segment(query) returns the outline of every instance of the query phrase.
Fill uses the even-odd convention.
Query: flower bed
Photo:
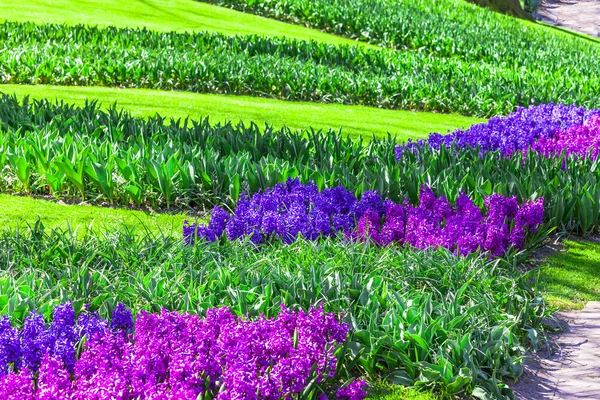
[[[486,198],[486,212],[482,212],[465,194],[460,196],[454,206],[444,196],[436,197],[429,187],[422,185],[419,206],[412,206],[407,202],[400,204],[385,200],[374,191],[365,192],[360,200],[340,186],[319,192],[315,183],[301,184],[297,179],[288,181],[251,197],[240,200],[234,213],[230,214],[221,208],[216,206],[207,226],[186,223],[183,229],[184,238],[190,245],[198,237],[208,241],[215,241],[222,237],[232,240],[247,239],[258,245],[271,238],[279,238],[290,244],[301,236],[309,240],[340,234],[344,234],[352,239],[371,239],[379,245],[386,246],[393,243],[406,244],[419,248],[444,247],[465,255],[478,250],[487,251],[496,256],[502,255],[512,246],[519,249],[523,247],[526,233],[536,231],[542,223],[544,210],[543,198],[519,205],[516,198],[496,194]]]
[[[583,126],[592,120],[594,116],[600,116],[600,109],[587,110],[582,107],[549,104],[521,108],[505,117],[493,117],[488,122],[474,125],[466,130],[458,130],[446,135],[435,133],[431,134],[428,139],[409,142],[396,148],[396,156],[399,161],[404,153],[427,145],[434,149],[438,149],[442,146],[449,148],[453,147],[457,149],[468,148],[479,148],[482,153],[497,151],[504,155],[509,155],[517,151],[527,149],[539,140],[544,141],[552,138],[562,130]]]
[[[27,318],[22,329],[13,328],[5,316],[0,325],[0,357],[3,375],[0,379],[0,399],[194,399],[201,395],[219,399],[275,399],[315,391],[325,397],[318,385],[334,377],[337,363],[336,350],[346,339],[349,327],[317,307],[306,312],[291,311],[283,308],[276,319],[261,318],[253,321],[238,318],[226,308],[207,310],[206,318],[164,310],[159,314],[139,313],[133,330],[131,313],[121,305],[116,308],[111,324],[90,313],[81,313],[76,324],[74,308],[68,303],[56,308],[52,324],[47,328],[41,316],[34,313]],[[363,398],[362,385],[358,382],[339,389],[337,398]]]

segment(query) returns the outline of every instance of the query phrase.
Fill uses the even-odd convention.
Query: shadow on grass
[[[540,278],[541,287],[550,300],[551,304],[561,309],[582,307],[588,301],[600,301],[600,243],[594,242],[579,242],[565,241],[566,252],[553,255],[541,269]]]

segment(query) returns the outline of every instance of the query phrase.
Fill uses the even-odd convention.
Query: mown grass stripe
[[[89,205],[66,204],[59,202],[22,196],[16,196],[5,194],[0,194],[0,227],[16,229],[34,225],[39,220],[46,229],[60,228],[65,229],[69,227],[77,232],[77,237],[83,237],[88,229],[92,228],[96,231],[110,231],[116,228],[127,228],[142,232],[148,230],[155,233],[161,232],[168,236],[181,237],[181,227],[187,216],[182,213],[176,215],[166,214],[153,214],[149,212],[130,209],[101,207]]]
[[[99,100],[105,109],[117,102],[118,108],[122,107],[135,117],[150,117],[158,114],[167,118],[182,118],[189,117],[196,120],[209,116],[211,123],[240,122],[246,123],[253,122],[262,127],[267,123],[277,129],[286,126],[291,129],[337,130],[341,128],[344,134],[354,138],[360,135],[367,139],[373,136],[384,137],[389,133],[397,136],[399,141],[422,138],[433,132],[445,133],[455,129],[466,128],[476,123],[485,122],[482,119],[451,114],[382,109],[373,107],[303,102],[292,102],[247,96],[203,94],[175,91],[166,91],[143,89],[126,89],[93,87],[35,85],[0,85],[0,92],[17,95],[20,99],[27,95],[35,99],[63,100],[70,104],[83,105],[86,100]]]

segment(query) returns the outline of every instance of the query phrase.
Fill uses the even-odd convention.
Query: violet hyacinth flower
[[[69,399],[72,395],[72,386],[69,371],[65,368],[61,359],[57,357],[46,354],[43,359],[39,372],[36,399],[53,400]]]
[[[509,240],[512,245],[519,249],[523,249],[523,242],[527,232],[536,232],[543,221],[544,213],[544,199],[539,197],[536,201],[524,204],[517,212],[514,219],[514,226],[511,232]]]
[[[381,224],[382,217],[372,210],[368,210],[359,221],[356,234],[348,234],[350,238],[367,239],[384,246],[394,243],[407,244],[420,249],[443,247],[463,255],[479,250],[488,252],[494,256],[501,256],[512,246],[521,249],[527,232],[535,232],[542,223],[544,211],[543,198],[519,205],[515,197],[505,197],[498,194],[486,197],[485,202],[487,210],[486,214],[474,204],[466,195],[460,194],[454,207],[444,196],[437,197],[429,187],[422,185],[420,193],[421,204],[417,207],[396,205],[392,202],[386,202],[387,211]]]
[[[219,207],[215,207],[208,225],[198,225],[186,223],[183,228],[184,240],[190,245],[197,237],[213,243],[225,234],[228,240],[248,239],[255,244],[259,244],[272,237],[280,238],[286,243],[292,243],[301,236],[310,240],[334,235],[338,232],[354,228],[357,220],[367,208],[382,208],[381,199],[376,193],[366,193],[360,203],[353,194],[341,187],[326,189],[320,192],[314,183],[303,184],[297,179],[287,179],[289,180],[250,197],[241,195],[235,210],[231,215]]]
[[[133,329],[133,322],[131,310],[127,309],[122,303],[118,303],[116,308],[113,310],[111,322],[110,327],[113,331],[123,331],[126,333],[132,333]]]
[[[98,334],[103,333],[108,327],[108,323],[105,319],[100,318],[97,311],[93,312],[88,312],[88,307],[86,304],[86,311],[79,314],[77,321],[77,334],[79,338],[85,336],[89,339],[93,338]]]
[[[64,363],[68,371],[72,372],[75,364],[75,345],[78,340],[75,327],[75,313],[71,303],[67,302],[55,307],[54,312],[54,318],[49,330],[52,342],[47,343],[51,346],[48,350],[49,354],[56,357]]]
[[[46,327],[45,322],[42,315],[34,312],[31,312],[24,322],[24,325],[20,333],[22,361],[23,367],[27,368],[31,371],[37,371],[39,367],[44,354],[51,351],[53,347],[54,338]]]
[[[365,398],[367,393],[364,389],[366,386],[366,382],[363,380],[355,380],[346,386],[339,389],[336,394],[336,399],[351,400],[361,400]]]
[[[364,238],[368,237],[376,243],[380,243],[380,233],[379,231],[381,222],[379,214],[375,210],[367,209],[364,214],[361,218],[358,223],[357,232],[358,236]]]
[[[34,385],[33,378],[29,371],[26,368],[17,373],[11,373],[4,376],[0,376],[0,398],[3,399],[28,400],[34,400],[35,398]]]
[[[382,226],[379,236],[379,245],[386,246],[395,243],[403,244],[405,239],[405,228],[407,220],[406,207],[392,202],[386,203],[385,221]]]
[[[9,368],[19,369],[20,367],[21,351],[19,333],[17,329],[12,326],[8,317],[2,316],[0,319],[0,376],[7,374]]]

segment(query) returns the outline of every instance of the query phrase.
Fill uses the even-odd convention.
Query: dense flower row
[[[202,394],[219,399],[278,399],[303,392],[313,378],[317,384],[334,377],[337,361],[334,351],[347,337],[349,327],[319,308],[303,312],[293,312],[284,308],[276,319],[261,319],[250,321],[238,318],[226,308],[208,310],[206,317],[165,311],[155,315],[142,312],[136,318],[135,329],[131,330],[131,314],[121,307],[110,325],[93,314],[83,313],[75,324],[74,311],[69,303],[56,308],[53,324],[47,329],[39,315],[30,315],[20,332],[3,318],[0,330],[0,356],[3,362],[3,375],[0,379],[0,399],[194,399]],[[364,399],[363,383],[357,381],[337,391],[337,399]],[[78,338],[87,333],[88,339],[76,361],[75,354]]]
[[[552,138],[561,130],[582,126],[594,116],[600,114],[600,109],[587,110],[581,107],[550,104],[521,108],[505,117],[493,117],[488,122],[474,125],[466,130],[458,130],[446,135],[435,133],[431,134],[428,139],[416,141],[410,141],[403,145],[396,147],[396,156],[398,160],[406,150],[414,150],[427,145],[437,150],[442,146],[449,148],[453,146],[457,148],[479,148],[481,152],[500,151],[504,156],[531,147],[536,141]]]
[[[257,193],[250,199],[242,198],[232,216],[219,207],[215,208],[208,226],[185,223],[183,230],[184,239],[191,244],[198,237],[214,242],[225,234],[228,240],[247,238],[258,245],[270,237],[280,238],[289,244],[301,236],[309,240],[314,240],[321,236],[331,236],[341,233],[352,239],[368,238],[381,245],[386,246],[392,243],[408,244],[417,248],[444,247],[462,254],[483,250],[495,255],[503,255],[511,245],[522,249],[526,233],[536,231],[543,221],[544,208],[543,199],[519,205],[515,197],[508,198],[497,194],[486,198],[485,203],[488,212],[484,213],[463,193],[453,206],[444,196],[436,198],[430,187],[421,186],[420,205],[397,204],[389,200],[384,200],[374,191],[365,192],[360,200],[342,187],[319,191],[314,183],[303,185],[297,180],[289,180],[262,193]]]

